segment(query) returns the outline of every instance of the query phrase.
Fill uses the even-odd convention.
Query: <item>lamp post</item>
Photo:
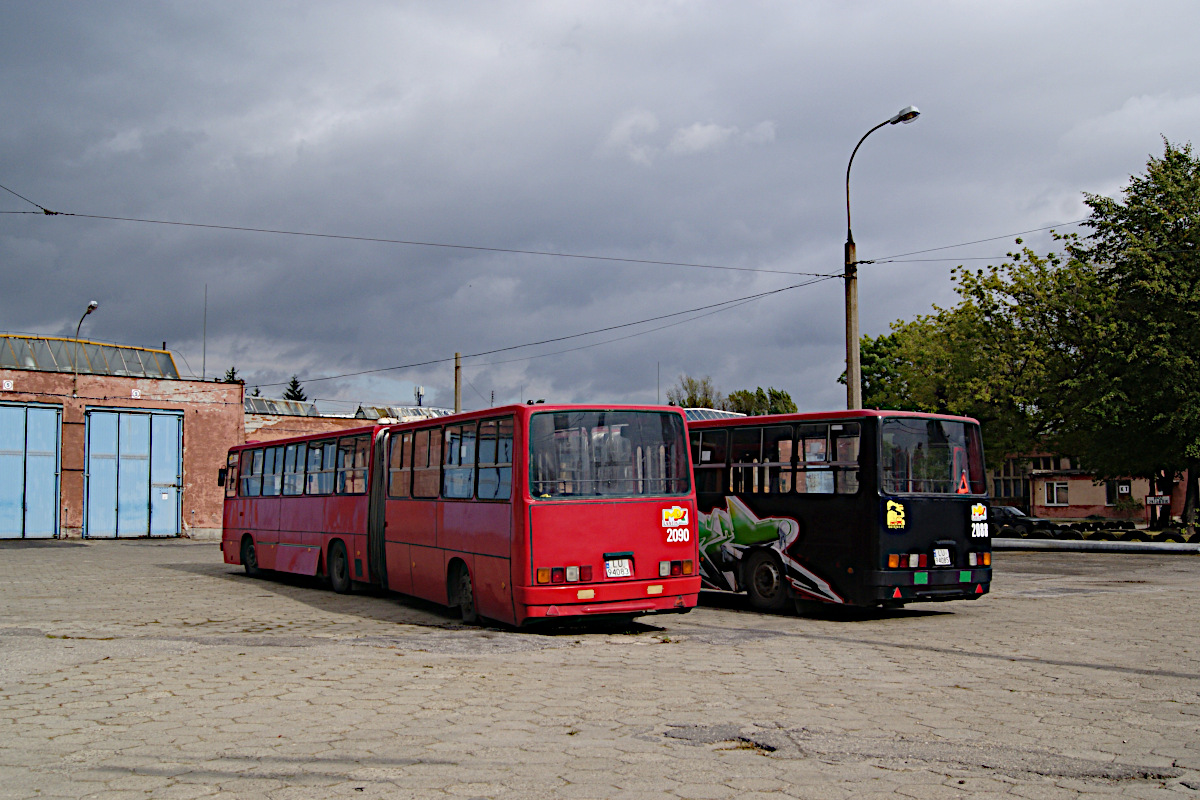
[[[846,171],[846,195],[847,235],[845,247],[845,270],[844,274],[846,319],[846,365],[847,409],[861,409],[862,405],[859,342],[859,327],[856,248],[851,231],[850,198],[850,169],[858,149],[870,134],[884,126],[912,122],[921,114],[915,106],[908,106],[894,116],[870,129],[859,141],[852,152]]]
[[[73,378],[72,397],[77,397],[78,357],[80,328],[84,319],[98,308],[98,302],[92,299],[89,303],[85,311],[78,322],[74,339],[74,350],[73,361],[74,371]]]

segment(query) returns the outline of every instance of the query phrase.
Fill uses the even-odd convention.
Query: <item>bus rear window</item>
[[[981,440],[977,426],[957,421],[916,418],[885,418],[881,426],[881,449],[882,489],[886,493],[953,494],[983,494],[986,490],[983,465]]]
[[[572,411],[536,413],[530,419],[530,491],[533,497],[576,497],[666,495],[681,495],[690,492],[690,475],[687,445],[682,419],[678,415],[648,411]]]

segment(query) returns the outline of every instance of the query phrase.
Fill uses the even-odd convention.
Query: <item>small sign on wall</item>
[[[133,389],[131,392],[131,399],[141,399],[141,389]]]
[[[2,380],[2,391],[14,391],[14,380]]]

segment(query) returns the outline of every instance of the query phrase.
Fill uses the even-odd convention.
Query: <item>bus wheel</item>
[[[774,553],[764,550],[757,550],[750,555],[745,566],[745,573],[747,589],[751,603],[756,609],[766,611],[779,611],[785,608],[790,598],[782,564]]]
[[[257,577],[261,574],[261,570],[258,565],[254,543],[252,537],[247,535],[243,537],[240,550],[240,560],[245,570],[246,575],[252,577]]]
[[[457,583],[457,603],[461,613],[462,621],[466,624],[474,624],[478,622],[479,618],[475,602],[473,590],[473,584],[469,570],[465,565],[460,565]]]
[[[331,588],[335,593],[344,594],[350,592],[352,584],[349,567],[349,562],[344,544],[336,540],[330,547],[328,557],[328,575]]]

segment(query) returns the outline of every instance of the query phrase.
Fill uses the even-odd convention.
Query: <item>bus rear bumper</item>
[[[697,605],[700,579],[692,578],[607,584],[579,584],[516,588],[514,599],[519,606],[524,606],[524,617],[531,619],[600,615],[633,615],[655,613],[685,613]]]
[[[872,599],[878,602],[910,602],[976,599],[989,592],[992,568],[973,568],[971,569],[899,570],[876,571],[870,574],[868,590]]]

